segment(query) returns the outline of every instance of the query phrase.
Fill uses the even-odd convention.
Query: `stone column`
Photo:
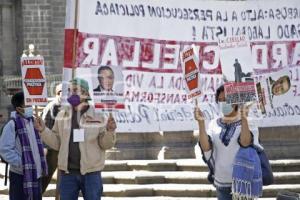
[[[1,11],[0,13],[2,20],[1,28],[2,26],[1,35],[1,58],[3,69],[2,67],[3,71],[2,70],[3,75],[16,75],[18,71],[19,72],[20,72],[19,65],[16,64],[16,40],[15,29],[14,10],[13,5],[10,3],[5,3],[0,6]]]

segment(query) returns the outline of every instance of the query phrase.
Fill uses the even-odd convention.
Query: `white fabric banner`
[[[188,46],[194,43],[197,53],[203,95],[199,99],[200,105],[209,120],[219,114],[217,107],[214,103],[214,94],[217,88],[222,82],[220,58],[220,51],[218,45],[218,37],[226,37],[244,34],[249,38],[251,49],[251,57],[256,81],[273,72],[286,68],[290,71],[291,91],[286,98],[281,98],[274,108],[262,116],[257,108],[253,109],[254,116],[264,123],[260,125],[265,127],[276,126],[299,125],[300,117],[300,0],[274,1],[227,1],[163,0],[159,1],[149,0],[114,0],[107,1],[91,0],[87,1],[79,0],[76,31],[69,30],[71,26],[66,26],[66,46],[70,47],[72,40],[72,33],[76,32],[77,47],[75,67],[86,68],[98,68],[103,65],[121,66],[123,70],[126,109],[113,113],[118,123],[118,132],[150,132],[162,130],[171,131],[193,130],[197,128],[196,123],[193,119],[193,103],[188,102],[182,75],[182,67],[180,61],[180,52]],[[70,52],[66,47],[65,56],[65,73],[70,67]],[[68,21],[67,25],[75,23]],[[69,8],[75,7],[69,4]],[[75,12],[71,8],[69,12]]]

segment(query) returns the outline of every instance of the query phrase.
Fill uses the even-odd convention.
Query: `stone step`
[[[196,171],[205,172],[208,170],[206,164],[200,159],[180,159],[176,160],[121,160],[123,161],[107,160],[103,171],[135,171],[139,170],[152,171]],[[293,172],[300,171],[300,160],[272,160],[270,161],[273,171],[274,172]],[[5,167],[4,163],[0,163],[0,178],[4,176]]]
[[[215,189],[212,185],[204,184],[161,184],[139,185],[110,184],[104,184],[104,191],[103,196],[105,196],[107,200],[118,199],[122,200],[126,198],[129,199],[137,199],[132,197],[139,197],[138,200],[147,198],[150,199],[161,199],[162,196],[164,200],[168,199],[173,200],[177,199],[188,200],[195,200],[190,197],[202,197],[202,199],[215,199],[216,194]],[[263,198],[275,198],[278,192],[282,190],[286,190],[294,192],[300,193],[300,185],[299,184],[295,185],[277,185],[265,186],[263,190]],[[55,195],[55,184],[50,184],[49,187],[44,195],[43,199],[52,199]],[[8,196],[8,189],[0,189],[0,198],[1,200]]]
[[[107,183],[104,187],[104,196],[122,197],[137,196],[160,196],[183,197],[215,197],[215,189],[212,185],[202,184],[161,184],[139,185],[129,185],[115,184],[111,185]],[[296,185],[276,185],[268,186],[264,187],[263,197],[276,197],[278,190],[287,190],[296,192],[300,193],[300,184]]]
[[[120,161],[110,160],[106,161],[104,171],[132,171],[136,170],[159,171],[207,171],[207,167],[205,163],[204,163],[202,159],[180,159],[176,160],[126,160]],[[271,160],[270,162],[274,172],[289,172],[300,171],[300,160]]]
[[[209,184],[207,177],[208,172],[192,172],[184,171],[186,172],[176,171],[157,172],[141,171],[116,171],[112,172],[102,172],[102,179],[104,184],[160,184],[164,183],[187,184]],[[274,184],[300,184],[300,172],[274,172],[274,176],[275,182]],[[56,176],[54,175],[51,182],[52,184],[56,184]]]
[[[130,172],[126,171],[116,171],[114,172],[102,172],[102,177],[105,184],[158,184],[165,183],[188,184],[209,184],[207,177],[208,172],[193,172],[183,171],[185,172],[177,171],[156,172],[142,171],[134,171]],[[300,184],[300,172],[274,172],[275,184]]]
[[[103,196],[115,198],[116,197],[152,197],[156,196],[157,197],[161,196],[170,197],[216,197],[216,192],[214,187],[210,184],[149,184],[145,185],[125,184],[104,184],[104,191]],[[300,184],[282,184],[278,185],[264,186],[263,191],[263,197],[266,198],[276,197],[277,193],[282,190],[286,190],[295,192],[300,193]],[[53,197],[55,194],[55,184],[50,184],[44,196],[47,197]],[[0,190],[0,194],[8,195],[7,191]]]
[[[217,200],[217,198],[212,198],[214,197],[208,198],[204,198],[186,197],[171,197],[159,196],[157,197],[102,197],[101,200]],[[0,195],[0,199],[3,200],[9,200],[9,199],[8,195]],[[43,200],[55,200],[55,197],[43,197]],[[260,200],[274,200],[274,198],[260,198]],[[83,200],[83,198],[81,197],[79,197],[78,200]]]

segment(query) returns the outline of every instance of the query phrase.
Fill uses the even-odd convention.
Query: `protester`
[[[61,108],[62,87],[62,84],[58,84],[55,89],[55,99],[48,104],[43,111],[42,118],[45,122],[45,125],[51,130],[53,126],[55,121],[55,117],[56,117]],[[47,148],[46,157],[46,159],[48,167],[48,175],[42,178],[42,193],[46,192],[47,186],[48,186],[57,167],[57,165],[58,151],[54,150],[50,148]]]
[[[81,191],[85,200],[97,200],[101,199],[103,185],[102,187],[101,171],[104,167],[105,155],[105,150],[112,148],[115,143],[115,134],[116,124],[111,114],[108,118],[106,123],[101,113],[96,113],[93,106],[88,103],[89,98],[90,99],[88,82],[83,79],[75,78],[72,82],[70,89],[71,96],[67,99],[71,106],[63,108],[58,114],[55,120],[52,130],[48,129],[39,117],[34,124],[39,131],[44,142],[52,148],[58,151],[58,169],[61,170],[60,193],[61,200],[77,200],[79,195],[79,191]]]
[[[98,70],[98,79],[99,83],[98,87],[94,89],[94,92],[98,92],[102,91],[111,92],[113,91],[114,77],[114,73],[110,66],[101,66]]]
[[[10,200],[42,200],[41,177],[47,174],[47,164],[45,160],[43,149],[43,145],[41,142],[39,134],[33,125],[33,110],[31,106],[25,106],[24,101],[24,92],[19,92],[12,96],[11,103],[15,109],[11,114],[11,120],[4,126],[0,141],[0,153],[3,159],[10,164],[9,178],[10,182],[9,189],[9,196]]]
[[[197,106],[194,111],[195,118],[198,122],[199,128],[199,144],[201,149],[204,154],[205,161],[213,168],[211,179],[217,190],[217,196],[219,200],[226,200],[232,199],[232,189],[233,167],[239,159],[236,156],[240,149],[240,147],[247,147],[253,143],[260,146],[258,142],[258,128],[254,125],[249,125],[247,117],[248,117],[248,111],[249,107],[234,105],[226,104],[224,90],[224,86],[222,86],[217,89],[216,96],[216,100],[224,116],[211,121],[207,129],[206,130],[204,117],[200,109]]]

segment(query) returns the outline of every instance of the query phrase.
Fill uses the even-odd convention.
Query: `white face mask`
[[[28,107],[24,108],[24,116],[25,118],[29,118],[33,116],[33,108],[31,107]]]
[[[234,109],[231,104],[227,104],[226,102],[219,102],[220,106],[220,108],[223,114],[226,115],[230,114],[233,110]]]

